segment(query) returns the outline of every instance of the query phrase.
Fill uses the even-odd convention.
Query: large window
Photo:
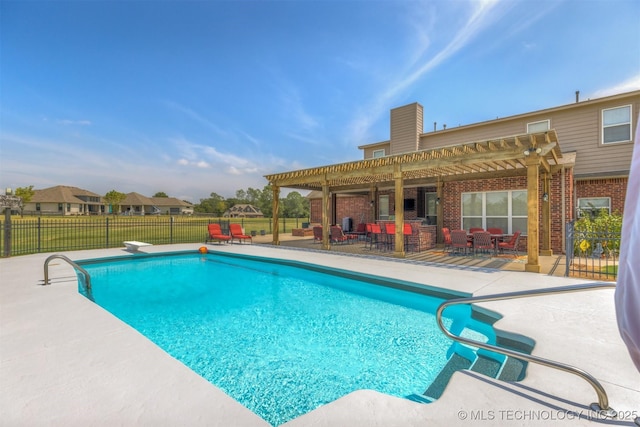
[[[601,212],[599,211],[605,210],[609,214],[611,210],[611,199],[608,197],[597,197],[595,198],[579,198],[578,201],[577,212],[579,217],[586,215],[596,216]]]
[[[527,232],[527,194],[526,190],[507,191],[464,193],[462,195],[462,228],[467,230],[472,227],[479,227],[484,229],[491,228],[500,228],[506,233],[512,233],[516,231],[521,231],[525,236]]]
[[[388,220],[389,218],[389,196],[387,195],[382,195],[379,197],[378,204],[378,219],[383,220]]]
[[[607,109],[602,110],[602,143],[605,144],[631,141],[631,127],[632,107],[630,105],[620,107]]]

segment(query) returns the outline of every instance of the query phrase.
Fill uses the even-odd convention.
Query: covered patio
[[[443,225],[443,208],[446,203],[453,203],[442,190],[445,182],[525,176],[527,195],[527,260],[525,271],[540,272],[539,255],[552,255],[551,242],[551,220],[550,203],[542,203],[542,193],[548,200],[552,187],[551,182],[553,174],[573,164],[564,160],[555,130],[496,138],[363,160],[266,175],[273,190],[273,244],[279,245],[279,194],[282,187],[304,190],[322,191],[322,222],[323,230],[322,249],[331,250],[329,234],[330,214],[337,193],[368,194],[371,201],[375,201],[378,189],[388,187],[393,188],[395,195],[395,235],[394,256],[404,258],[405,254],[403,230],[405,219],[403,203],[403,189],[413,186],[435,185],[438,199],[437,231],[439,235]]]

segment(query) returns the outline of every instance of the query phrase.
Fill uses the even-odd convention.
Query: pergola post
[[[330,232],[329,228],[330,224],[329,218],[330,214],[330,203],[331,201],[328,182],[324,182],[322,185],[322,249],[329,250],[330,246],[329,236]]]
[[[442,232],[444,225],[444,205],[443,200],[444,194],[443,190],[444,184],[440,179],[438,179],[436,189],[436,212],[437,218],[436,241],[438,243],[444,243],[444,238]]]
[[[273,245],[280,245],[279,236],[279,201],[280,187],[276,185],[272,186],[273,193],[272,210],[273,210],[272,217],[273,228],[272,241]]]
[[[404,194],[402,172],[399,164],[396,164],[394,168],[395,199],[395,238],[394,236],[395,244],[394,257],[405,258],[403,227],[404,229]]]
[[[551,246],[551,219],[550,208],[551,204],[550,183],[550,173],[543,173],[543,191],[542,214],[542,223],[541,227],[542,231],[542,247],[540,253],[543,256],[552,256],[553,252]],[[544,196],[544,195],[546,195],[546,201]]]
[[[527,213],[528,217],[527,224],[527,246],[528,260],[525,266],[525,271],[539,273],[541,269],[539,262],[539,171],[541,160],[537,153],[533,152],[526,158],[525,162],[527,169],[527,202],[528,208]]]

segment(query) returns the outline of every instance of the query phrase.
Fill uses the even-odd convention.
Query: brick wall
[[[579,180],[576,183],[575,193],[576,197],[576,204],[578,198],[607,197],[611,197],[611,212],[623,214],[628,178],[605,178],[601,179]]]

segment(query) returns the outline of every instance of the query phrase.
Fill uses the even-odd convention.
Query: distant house
[[[24,205],[23,213],[28,214],[57,215],[97,215],[106,212],[100,195],[80,188],[60,185],[40,190],[34,190],[34,194],[30,201]]]
[[[227,210],[223,213],[223,217],[227,217],[236,218],[236,217],[243,218],[263,218],[264,216],[260,209],[252,205],[248,204],[237,204]]]
[[[120,204],[120,213],[126,215],[146,215],[169,214],[175,215],[180,214],[193,214],[193,205],[178,199],[170,197],[147,197],[135,192],[127,194],[125,199]]]

